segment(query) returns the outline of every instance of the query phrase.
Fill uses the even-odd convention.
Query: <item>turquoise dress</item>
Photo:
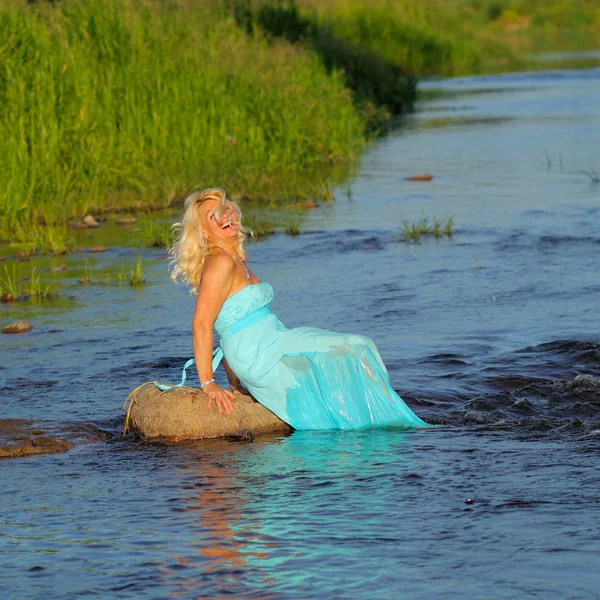
[[[388,374],[377,349],[370,338],[352,334],[340,334],[312,327],[286,328],[268,308],[274,294],[270,283],[250,284],[227,299],[224,303],[215,322],[215,328],[221,340],[213,366],[217,366],[220,356],[224,355],[230,367],[255,399],[297,430],[355,429],[373,426],[427,427],[429,425],[416,416],[391,387]]]

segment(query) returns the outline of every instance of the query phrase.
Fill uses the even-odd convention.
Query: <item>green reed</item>
[[[140,232],[143,244],[149,247],[165,248],[166,249],[170,247],[174,240],[174,234],[171,224],[149,221],[142,224],[140,228]]]
[[[143,276],[142,261],[140,255],[138,255],[135,266],[132,269],[129,275],[129,281],[130,285],[135,286],[141,285],[146,282]]]
[[[86,286],[107,285],[123,285],[140,286],[146,283],[143,271],[143,262],[140,255],[138,255],[135,263],[132,268],[128,270],[126,266],[122,266],[118,271],[114,269],[106,269],[91,271],[87,259],[84,265],[82,275],[79,279],[79,284]]]
[[[9,269],[8,265],[4,265],[4,274],[0,276],[0,300],[5,301],[16,301],[26,299],[43,299],[55,295],[50,284],[42,284],[40,275],[36,272],[36,268],[32,263],[30,273],[28,277],[23,276],[21,265],[13,263]]]
[[[405,240],[417,242],[424,236],[432,236],[436,238],[441,238],[445,236],[452,237],[454,233],[454,221],[452,217],[444,220],[436,218],[430,220],[424,216],[413,222],[409,222],[407,219],[402,219],[402,232]]]
[[[288,201],[304,197],[322,197],[332,166],[355,157],[364,145],[364,122],[337,73],[329,74],[311,51],[281,41],[274,45],[258,34],[249,37],[217,2],[114,0],[65,0],[59,3],[33,3],[27,6],[19,0],[0,0],[0,208],[2,237],[33,224],[58,225],[92,211],[166,205],[175,197],[193,186],[225,185],[229,191],[260,199]],[[50,244],[59,250],[61,241]]]
[[[21,222],[17,222],[13,229],[11,237],[13,241],[27,249],[31,254],[38,253],[60,255],[68,253],[73,249],[74,241],[70,236],[66,225],[62,224],[48,225],[44,225],[37,223],[33,223],[25,224]]]
[[[289,224],[285,230],[286,235],[295,236],[301,234],[300,221],[294,221]]]

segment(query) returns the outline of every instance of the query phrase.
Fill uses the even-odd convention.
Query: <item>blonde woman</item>
[[[200,386],[207,395],[209,409],[214,403],[220,412],[231,413],[234,409],[233,389],[242,385],[262,404],[295,429],[355,429],[369,426],[396,425],[410,427],[427,427],[426,423],[416,416],[391,387],[387,371],[372,340],[360,335],[336,333],[310,327],[287,329],[268,308],[273,296],[272,285],[260,281],[247,265],[244,242],[249,230],[242,225],[242,216],[238,204],[227,199],[224,189],[214,188],[191,194],[184,202],[185,213],[179,226],[180,236],[171,250],[174,280],[183,279],[197,296],[192,325],[194,355]],[[214,372],[222,355],[231,391],[215,383]],[[213,354],[213,327],[220,336],[220,346]]]

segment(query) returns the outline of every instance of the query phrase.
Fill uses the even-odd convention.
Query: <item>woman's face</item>
[[[239,231],[239,225],[236,221],[236,216],[232,208],[222,205],[218,200],[207,200],[200,205],[199,210],[201,222],[205,233],[210,241],[214,243],[218,243],[237,238]]]

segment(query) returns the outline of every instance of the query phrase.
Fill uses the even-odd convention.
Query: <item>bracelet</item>
[[[211,383],[213,383],[215,381],[214,378],[211,379],[207,381],[203,382],[200,383],[200,388],[204,388],[205,387]]]

